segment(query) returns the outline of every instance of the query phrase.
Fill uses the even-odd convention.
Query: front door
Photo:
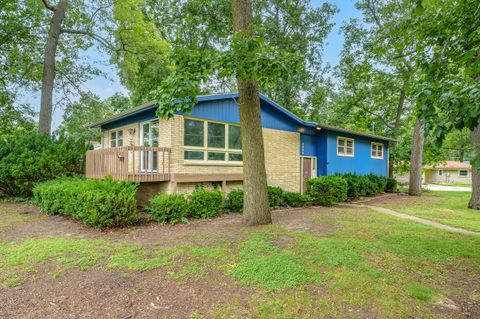
[[[153,120],[153,121],[145,122],[141,124],[141,138],[140,142],[141,146],[150,147],[159,147],[159,120]],[[158,171],[158,152],[151,150],[141,151],[141,170],[145,172],[154,172]]]
[[[302,166],[302,172],[301,170],[302,176],[302,190],[301,188],[302,193],[305,193],[307,189],[307,180],[316,176],[316,158],[314,157],[302,157],[301,168]]]

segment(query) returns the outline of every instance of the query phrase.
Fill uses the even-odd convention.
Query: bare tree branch
[[[82,35],[87,36],[95,40],[101,44],[101,45],[110,50],[116,52],[119,50],[112,45],[106,39],[101,36],[90,31],[82,30],[67,29],[61,28],[61,33],[71,34]]]
[[[42,0],[43,3],[45,7],[49,10],[53,12],[55,11],[56,7],[52,5],[47,1],[49,0]]]

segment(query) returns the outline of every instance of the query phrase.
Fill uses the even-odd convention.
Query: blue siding
[[[338,173],[356,173],[362,175],[373,173],[377,175],[386,176],[388,163],[387,152],[388,144],[385,142],[365,137],[357,136],[349,134],[338,133],[329,131],[327,134],[327,158],[326,169],[327,175]],[[354,157],[338,156],[336,150],[337,136],[349,137],[355,139],[354,144]],[[378,142],[384,144],[384,159],[375,159],[371,158],[371,142]]]
[[[299,154],[305,156],[317,156],[317,176],[329,175],[337,173],[348,173],[367,174],[371,173],[387,176],[388,158],[387,153],[388,142],[368,137],[359,136],[355,134],[340,133],[329,129],[316,130],[314,123],[304,122],[297,118],[267,99],[261,98],[261,113],[262,127],[293,132],[297,132],[301,126],[305,131],[300,135],[300,145]],[[231,94],[222,99],[207,96],[199,98],[199,104],[193,108],[192,112],[184,115],[206,119],[232,123],[239,123],[239,112],[235,94]],[[150,108],[103,125],[101,130],[107,130],[134,123],[150,120],[156,118],[156,107]],[[350,137],[355,139],[355,153],[353,157],[336,156],[336,150],[337,136]],[[370,155],[372,141],[384,144],[384,159],[372,159]]]

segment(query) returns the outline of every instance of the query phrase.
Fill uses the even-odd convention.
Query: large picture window
[[[378,159],[383,159],[383,144],[379,143],[372,142],[371,145],[371,158]]]
[[[123,130],[119,130],[115,131],[111,131],[110,134],[110,146],[113,147],[119,147],[123,146]]]
[[[341,137],[337,137],[337,155],[340,156],[348,156],[353,157],[354,155],[354,139],[350,138]]]
[[[185,118],[184,123],[184,160],[222,162],[235,162],[237,163],[242,161],[241,141],[240,128],[238,125]]]

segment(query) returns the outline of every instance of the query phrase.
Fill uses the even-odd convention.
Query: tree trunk
[[[244,188],[244,209],[243,207],[244,220],[247,225],[252,225],[267,224],[271,223],[271,213],[269,208],[267,188],[267,183],[264,154],[264,147],[261,120],[261,115],[258,84],[253,78],[246,80],[241,77],[237,76],[241,133],[242,137]],[[250,0],[232,0],[233,26],[234,32],[245,31],[250,31],[253,35],[252,20],[252,10]]]
[[[404,85],[400,91],[399,100],[399,101],[397,106],[395,124],[394,122],[394,128],[392,134],[395,139],[398,137],[398,132],[400,127],[401,117],[403,113],[404,104],[405,98],[405,90]],[[394,156],[395,142],[392,142],[390,146],[389,157],[389,164],[388,162],[389,168],[388,173],[389,177],[393,177],[394,169]]]
[[[412,147],[411,151],[410,166],[409,191],[409,195],[416,196],[420,196],[422,192],[422,169],[423,151],[424,139],[422,123],[417,119],[414,127]]]
[[[468,208],[475,209],[480,209],[480,180],[479,171],[477,168],[477,163],[474,162],[474,165],[472,165],[472,193],[471,198],[468,205]],[[479,159],[480,155],[480,119],[479,123],[475,129],[471,131],[470,138],[475,159]]]
[[[68,3],[68,0],[60,0],[57,5],[53,9],[53,14],[50,25],[44,56],[43,71],[42,84],[41,99],[39,123],[39,133],[51,133],[52,115],[52,102],[55,73],[55,60],[58,42],[61,31],[61,27],[66,11]]]

